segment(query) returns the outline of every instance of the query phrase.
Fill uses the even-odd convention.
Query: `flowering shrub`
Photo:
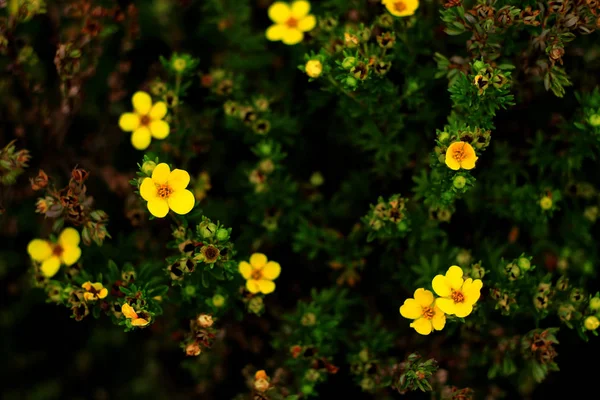
[[[411,0],[319,1],[223,0],[192,1],[0,0],[0,216],[3,244],[0,250],[0,338],[3,345],[3,399],[129,398],[297,399],[350,397],[386,399],[404,395],[435,399],[555,398],[595,378],[595,369],[582,362],[597,353],[600,327],[600,289],[598,284],[600,195],[596,173],[600,145],[600,2],[589,0],[523,1]]]

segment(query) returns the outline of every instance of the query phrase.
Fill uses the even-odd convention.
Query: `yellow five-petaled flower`
[[[419,0],[382,0],[382,4],[385,5],[389,12],[393,15],[399,17],[404,17],[413,15],[419,6]]]
[[[131,142],[134,147],[139,150],[145,150],[150,144],[152,136],[156,139],[164,139],[170,134],[170,128],[168,123],[162,119],[167,115],[167,105],[163,102],[158,102],[153,104],[149,94],[142,91],[138,91],[132,96],[132,101],[134,112],[122,114],[119,120],[119,125],[122,130],[128,132],[133,132],[131,138]]]
[[[461,268],[457,266],[451,266],[448,270],[445,275],[438,275],[433,279],[432,284],[434,291],[441,297],[436,300],[436,304],[445,314],[454,315],[458,317],[466,317],[472,312],[473,306],[478,300],[480,296],[480,291],[483,285],[482,281],[479,279],[474,280],[470,278],[465,280],[463,278],[463,272]]]
[[[126,302],[121,308],[121,312],[126,318],[131,320],[131,326],[137,326],[142,327],[148,325],[150,322],[149,317],[145,318],[139,316],[137,312]]]
[[[436,301],[431,291],[420,288],[414,292],[414,299],[407,299],[400,308],[400,313],[403,317],[415,320],[409,325],[422,335],[429,335],[433,329],[437,330],[441,330],[445,327],[446,318],[444,312],[436,305]]]
[[[267,294],[272,293],[275,289],[275,284],[273,281],[280,275],[281,269],[279,263],[272,261],[268,261],[267,256],[261,253],[255,253],[251,255],[249,262],[243,261],[239,263],[239,270],[244,279],[246,279],[246,287],[249,292],[254,293],[259,293]]]
[[[189,213],[195,205],[195,198],[191,191],[186,189],[190,181],[190,177],[187,171],[176,169],[171,172],[169,166],[165,163],[160,163],[154,168],[151,178],[144,178],[140,186],[140,193],[142,198],[148,202],[147,205],[149,212],[156,217],[161,218],[165,217],[171,208],[175,213],[182,215]]]
[[[84,299],[89,302],[93,302],[99,299],[104,299],[108,294],[108,290],[103,287],[102,283],[99,282],[93,283],[89,281],[82,284],[82,288],[87,291],[83,294]]]
[[[460,141],[451,144],[446,151],[445,162],[448,167],[453,170],[457,170],[461,168],[468,170],[473,169],[478,158],[475,153],[473,147],[469,143]]]
[[[63,230],[59,236],[57,243],[53,243],[47,240],[37,239],[32,240],[28,245],[27,250],[31,258],[35,261],[41,263],[40,269],[43,275],[49,278],[55,275],[60,268],[61,264],[68,266],[75,264],[79,259],[81,255],[81,249],[79,248],[80,236],[76,229],[68,227]]]
[[[304,32],[308,32],[314,28],[316,24],[316,20],[315,16],[309,14],[310,10],[310,4],[308,1],[298,0],[288,5],[287,3],[279,1],[274,2],[268,9],[268,14],[270,18],[275,24],[267,29],[266,34],[267,39],[271,41],[281,41],[288,45],[294,45],[302,41],[304,37]]]

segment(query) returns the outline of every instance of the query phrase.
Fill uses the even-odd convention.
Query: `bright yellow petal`
[[[167,108],[166,103],[162,102],[156,102],[152,107],[149,113],[149,117],[153,120],[159,120],[165,117],[167,113]]]
[[[119,126],[123,131],[130,132],[135,131],[139,127],[140,123],[140,118],[137,114],[133,113],[125,113],[120,116],[119,122]]]
[[[131,136],[131,142],[134,148],[138,150],[143,150],[147,149],[151,142],[151,135],[150,130],[146,127],[141,127],[136,129]]]
[[[71,227],[66,227],[61,233],[58,240],[59,244],[64,247],[67,246],[78,246],[80,242],[80,237],[79,232],[75,229]]]
[[[171,210],[180,215],[184,215],[190,212],[193,208],[195,204],[195,197],[191,191],[185,189],[183,190],[176,190],[169,196],[168,201],[168,205]]]
[[[86,291],[90,291],[92,287],[92,283],[89,281],[82,284],[82,288],[86,290]]]
[[[140,194],[143,199],[147,201],[149,201],[156,198],[157,196],[157,189],[156,185],[152,179],[150,178],[145,178],[140,186]]]
[[[27,250],[31,258],[37,262],[41,262],[51,257],[52,253],[52,248],[49,242],[45,240],[39,239],[33,239],[28,245]]]
[[[151,109],[152,105],[152,99],[148,93],[142,91],[138,91],[133,95],[132,99],[132,103],[135,110],[138,114],[143,115],[148,114]]]
[[[155,120],[150,123],[149,127],[152,137],[153,137],[160,140],[164,139],[168,136],[170,132],[170,128],[168,123],[162,120]]]
[[[171,172],[169,167],[168,164],[164,163],[159,163],[154,169],[152,175],[152,180],[157,184],[161,184],[159,185],[165,184],[167,183]]]
[[[251,279],[246,281],[246,287],[249,292],[254,294],[259,292],[260,291],[259,282],[258,280]]]
[[[454,314],[458,317],[465,317],[467,316],[472,312],[473,308],[472,304],[462,303],[456,303],[454,307]]]
[[[461,268],[457,266],[451,266],[446,273],[446,277],[452,289],[458,290],[462,287],[463,281],[462,276],[463,278],[463,272]]]
[[[104,299],[108,295],[108,291],[107,288],[102,288],[97,295],[100,299]]]
[[[308,15],[300,20],[298,23],[298,29],[304,32],[307,32],[313,30],[316,25],[316,21],[317,23],[316,17],[312,15]]]
[[[149,324],[149,321],[146,320],[142,318],[136,318],[138,319],[133,319],[131,322],[132,326],[141,326],[139,327],[145,326]]]
[[[268,15],[271,20],[277,23],[283,23],[287,21],[291,16],[291,10],[289,6],[285,3],[280,1],[276,1],[269,7],[268,11]]]
[[[473,157],[469,157],[463,160],[460,164],[461,168],[468,170],[475,168],[475,164],[478,158],[479,157],[474,156]]]
[[[41,266],[41,271],[44,276],[49,278],[53,276],[57,273],[60,268],[60,261],[59,257],[55,256],[53,256],[43,261],[43,262]]]
[[[80,247],[76,246],[74,246],[68,245],[70,246],[63,246],[63,252],[61,255],[61,259],[62,261],[65,265],[70,266],[76,263],[79,259],[81,255],[81,251]]]
[[[463,293],[465,297],[465,303],[470,304],[474,304],[479,300],[480,296],[480,291],[483,285],[481,279],[473,280],[469,278],[464,283],[462,289]]]
[[[438,275],[433,278],[432,285],[433,289],[437,295],[444,297],[449,296],[451,293],[451,289],[452,289],[448,280],[445,275]]]
[[[256,253],[252,254],[249,261],[253,269],[261,269],[267,264],[267,260],[268,260],[266,255],[262,253]]]
[[[245,261],[241,261],[239,264],[238,269],[243,278],[247,280],[250,279],[252,272],[252,268],[249,263]]]
[[[162,218],[166,216],[169,211],[169,205],[167,200],[157,197],[147,202],[148,211],[154,216],[158,218]]]
[[[275,289],[275,283],[269,280],[265,279],[257,280],[260,292],[264,294],[268,294],[272,293]]]
[[[418,334],[424,335],[428,335],[431,333],[432,329],[432,324],[430,320],[423,318],[419,318],[410,324],[410,326],[416,330]]]
[[[411,319],[415,319],[420,318],[423,314],[422,306],[414,299],[409,298],[405,300],[403,305],[400,308],[400,314],[405,318]]]
[[[453,170],[457,170],[460,169],[460,163],[456,160],[447,154],[446,157],[445,162],[448,167]]]
[[[176,191],[185,189],[188,185],[190,181],[190,176],[188,172],[184,170],[178,169],[174,169],[169,175],[167,183],[172,189]]]
[[[97,291],[98,291],[102,290],[103,286],[101,283],[97,282],[96,283],[92,283],[91,286]]]
[[[263,267],[262,272],[263,277],[267,279],[272,280],[276,279],[280,274],[281,270],[280,264],[276,262],[272,261],[270,261]]]
[[[290,45],[294,45],[301,42],[302,41],[304,36],[303,32],[296,28],[289,28],[284,31],[284,34],[282,40],[284,44]]]
[[[94,294],[89,292],[84,292],[83,295],[84,299],[88,302],[96,300],[96,298]]]
[[[434,299],[433,294],[431,291],[423,289],[424,288],[418,288],[414,293],[414,299],[423,307],[427,307],[431,305],[433,303]]]
[[[307,1],[301,0],[297,0],[292,3],[291,8],[291,13],[294,18],[299,20],[307,16],[310,11],[310,3]]]
[[[442,330],[444,328],[446,321],[446,317],[444,313],[441,310],[437,309],[435,314],[432,320],[431,321],[434,329],[438,330]]]
[[[439,298],[437,299],[436,300],[436,306],[442,311],[447,314],[451,315],[455,313],[456,309],[454,301],[450,299],[446,298]]]
[[[122,314],[127,318],[135,319],[139,317],[138,316],[134,309],[128,304],[126,303],[122,305],[121,310]]]
[[[266,31],[266,38],[271,41],[277,41],[282,40],[285,33],[288,28],[283,24],[274,24],[269,27]]]

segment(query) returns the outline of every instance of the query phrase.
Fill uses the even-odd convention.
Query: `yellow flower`
[[[304,32],[308,32],[314,28],[316,24],[316,20],[315,16],[309,14],[310,8],[310,4],[308,1],[298,0],[289,5],[285,2],[277,1],[270,6],[268,10],[269,18],[275,23],[267,29],[266,34],[267,39],[271,41],[277,41],[281,40],[288,45],[294,45],[302,41],[304,36]]]
[[[180,57],[174,59],[172,64],[174,69],[178,72],[183,72],[185,69],[187,65],[187,63],[185,59]]]
[[[38,239],[32,240],[28,245],[27,250],[31,258],[35,261],[41,263],[41,271],[43,275],[49,278],[55,275],[60,268],[61,263],[67,266],[75,264],[79,259],[81,255],[81,249],[79,248],[80,236],[77,230],[69,227],[64,229],[59,236],[57,243],[53,243],[46,240]]]
[[[541,208],[544,210],[548,210],[552,208],[553,203],[552,199],[548,196],[544,196],[540,201],[539,203]]]
[[[584,325],[587,330],[596,330],[600,325],[600,320],[595,316],[588,316],[584,321]]]
[[[140,193],[142,198],[148,202],[147,205],[149,212],[156,217],[161,218],[165,217],[171,208],[175,213],[182,215],[189,213],[195,205],[195,198],[191,191],[186,189],[190,181],[190,177],[187,171],[176,169],[171,172],[169,166],[165,163],[160,163],[154,168],[151,178],[144,178],[140,186]]]
[[[164,139],[170,134],[170,128],[168,123],[162,120],[167,115],[167,105],[163,102],[158,102],[153,105],[150,95],[146,92],[138,91],[132,96],[132,101],[134,112],[130,113],[123,113],[119,120],[119,125],[122,130],[128,132],[133,132],[131,138],[132,145],[139,150],[145,150],[150,144],[152,136],[156,139]]]
[[[82,295],[86,301],[91,302],[101,299],[105,298],[108,294],[108,290],[103,287],[102,283],[96,282],[97,283],[92,283],[89,281],[82,284],[82,288],[87,291]]]
[[[422,335],[429,335],[433,329],[438,330],[442,330],[445,325],[446,319],[445,315],[437,305],[433,295],[431,291],[420,288],[414,292],[414,299],[407,299],[399,310],[401,315],[406,318],[415,320],[409,325]]]
[[[463,272],[461,268],[457,266],[451,266],[448,270],[445,275],[438,275],[433,279],[432,284],[434,291],[441,297],[436,300],[436,305],[445,313],[450,315],[454,314],[458,317],[466,317],[472,312],[473,306],[478,300],[480,296],[480,291],[483,285],[480,279],[474,280],[470,278],[463,281]]]
[[[259,293],[267,294],[272,293],[275,289],[275,284],[273,281],[280,275],[281,269],[279,263],[272,261],[267,261],[266,255],[259,253],[255,253],[251,255],[249,262],[243,261],[239,263],[239,271],[246,281],[246,287],[249,292],[254,293]]]
[[[459,141],[451,144],[446,151],[445,162],[448,167],[453,170],[457,170],[461,168],[468,170],[475,168],[475,163],[478,158],[475,153],[474,149],[470,144],[465,142]]]
[[[313,78],[317,78],[321,75],[323,68],[322,63],[318,60],[310,60],[306,63],[305,68],[306,72],[309,77]]]
[[[419,6],[419,0],[382,0],[382,4],[386,6],[387,10],[393,15],[397,17],[402,17],[409,16],[413,15]]]
[[[121,310],[122,314],[128,319],[131,319],[131,322],[132,326],[138,326],[142,327],[148,325],[150,321],[149,322],[149,318],[143,318],[139,317],[135,310],[129,304],[125,303],[122,307]]]

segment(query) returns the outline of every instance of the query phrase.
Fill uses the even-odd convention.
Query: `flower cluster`
[[[480,291],[483,285],[480,279],[463,279],[463,270],[457,266],[451,266],[445,275],[436,275],[432,282],[433,289],[439,297],[434,299],[433,292],[421,288],[416,290],[412,299],[407,299],[400,308],[400,313],[403,317],[414,320],[410,325],[420,334],[427,335],[434,330],[442,330],[446,322],[446,315],[454,315],[460,318],[466,317],[473,311],[473,307],[480,297]]]

